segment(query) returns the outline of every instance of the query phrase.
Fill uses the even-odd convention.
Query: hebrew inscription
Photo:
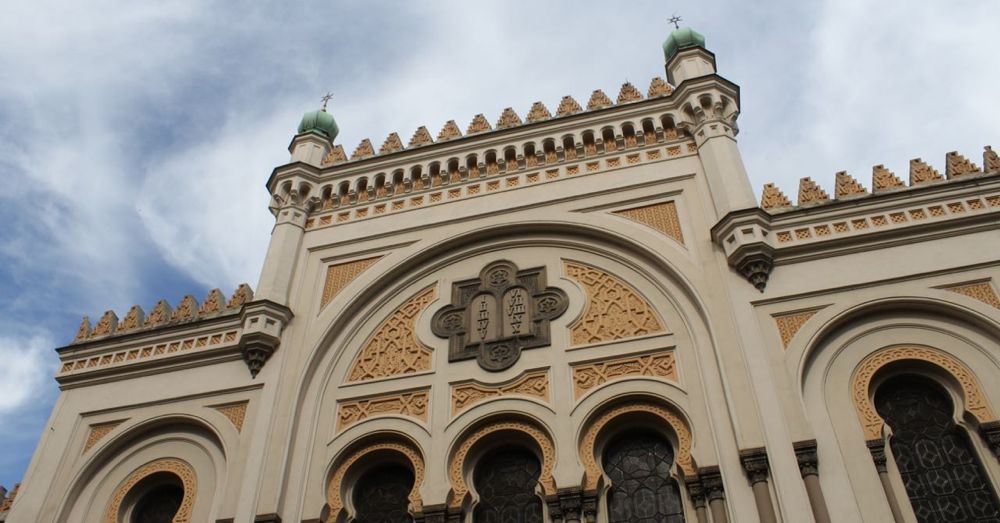
[[[449,362],[475,358],[482,368],[491,371],[500,371],[511,367],[518,359],[522,350],[550,345],[550,321],[565,313],[568,303],[567,295],[561,289],[546,286],[547,281],[544,267],[520,270],[510,261],[498,261],[486,266],[477,278],[455,282],[452,287],[452,304],[441,309],[433,317],[432,330],[436,336],[449,339]]]

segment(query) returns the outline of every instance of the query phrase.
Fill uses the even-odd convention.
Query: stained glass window
[[[912,378],[897,378],[879,387],[875,397],[875,408],[892,430],[890,447],[918,521],[923,523],[1000,521],[1000,511],[995,492],[983,469],[966,432],[953,421],[953,405],[947,394],[936,385]]]
[[[604,471],[610,479],[610,489],[608,493],[608,510],[610,523],[684,523],[684,518],[681,497],[676,483],[670,476],[670,468],[674,458],[673,449],[663,437],[649,433],[629,433],[611,442],[605,450],[603,462]]]
[[[184,492],[180,485],[166,484],[155,487],[142,495],[132,512],[131,523],[171,523],[182,503]]]
[[[523,449],[509,448],[491,453],[477,463],[474,475],[474,484],[479,497],[473,517],[475,523],[542,523],[543,515],[541,499],[535,492],[540,474],[540,464],[535,455]]]
[[[414,477],[412,471],[405,467],[398,465],[389,465],[366,472],[359,480],[354,489],[354,505],[356,512],[355,521],[359,523],[412,523],[412,518],[408,511],[409,502],[408,496],[413,487]]]

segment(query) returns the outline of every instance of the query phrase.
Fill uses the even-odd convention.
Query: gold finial
[[[332,94],[333,93],[329,92],[321,98],[322,102],[323,102],[322,109],[324,111],[326,111],[328,103],[332,98]]]
[[[669,19],[668,18],[668,23],[671,23],[675,25],[675,29],[679,29],[679,22],[683,19],[675,14]]]

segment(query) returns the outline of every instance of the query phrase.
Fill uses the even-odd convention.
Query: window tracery
[[[1000,504],[966,431],[953,421],[953,405],[946,393],[935,385],[912,377],[896,377],[880,386],[875,396],[875,408],[892,430],[890,447],[917,520],[923,523],[962,521],[1000,521]]]
[[[479,461],[476,466],[473,481],[480,498],[473,515],[473,523],[543,523],[542,501],[535,491],[539,484],[541,465],[538,459],[528,450],[516,448],[497,449]]]
[[[411,523],[413,519],[408,510],[409,501],[408,497],[413,487],[415,479],[413,473],[407,468],[400,465],[392,464],[366,472],[358,481],[354,491],[353,501],[356,512],[355,523]]]
[[[605,450],[602,462],[604,471],[610,480],[610,487],[607,494],[608,522],[615,523],[684,523],[683,507],[678,486],[670,476],[670,469],[674,459],[674,453],[669,443],[653,433],[628,433],[611,442]]]

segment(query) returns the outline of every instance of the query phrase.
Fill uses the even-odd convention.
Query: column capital
[[[815,439],[796,442],[793,446],[795,452],[801,475],[804,477],[810,475],[818,475],[818,465],[817,444]]]

